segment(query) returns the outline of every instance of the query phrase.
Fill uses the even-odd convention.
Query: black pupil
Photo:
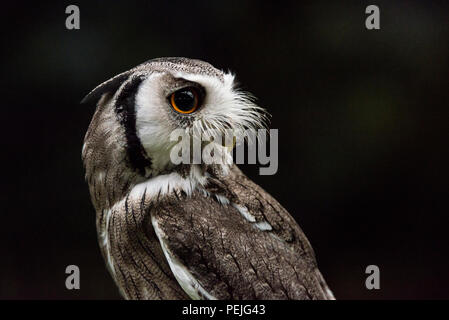
[[[192,110],[195,106],[195,96],[192,90],[188,89],[186,90],[181,90],[177,92],[174,93],[174,102],[177,108],[183,111],[187,112]]]

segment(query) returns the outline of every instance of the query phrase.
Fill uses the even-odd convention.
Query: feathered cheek
[[[241,117],[245,112],[245,110],[241,109],[237,101],[230,99],[222,99],[211,107],[207,115],[207,119],[212,123],[217,125],[218,129],[235,129],[240,128],[242,118]]]

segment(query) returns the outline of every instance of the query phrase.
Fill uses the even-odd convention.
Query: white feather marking
[[[215,194],[215,196],[217,200],[221,205],[226,206],[230,203],[229,199],[228,199],[224,196]]]
[[[256,220],[254,216],[250,213],[246,207],[238,205],[234,203],[231,203],[231,201],[223,195],[213,194],[217,200],[221,205],[225,206],[230,204],[237,209],[242,216],[248,221],[252,223],[253,227],[254,227],[262,231],[270,231],[273,229],[271,225],[266,221],[265,221],[256,222]],[[201,189],[199,190],[203,191],[204,196],[211,197],[209,196],[213,196],[208,192],[205,190]]]
[[[254,224],[255,227],[262,231],[271,231],[272,229],[272,227],[268,222],[264,221],[260,221],[262,222],[258,222]]]
[[[256,220],[254,216],[250,214],[246,207],[238,205],[234,203],[232,205],[236,208],[245,219],[250,222],[255,222]]]
[[[103,171],[99,171],[97,175],[97,181],[98,183],[102,183],[105,177],[105,172]]]
[[[112,215],[112,210],[110,209],[106,211],[105,216],[106,222],[106,226],[104,230],[101,234],[102,245],[105,249],[106,255],[106,261],[109,268],[113,274],[114,276],[115,274],[115,270],[112,256],[110,250],[111,250],[109,238],[109,232],[108,234],[109,229],[110,219]]]
[[[256,220],[254,216],[250,213],[246,207],[238,205],[234,203],[232,204],[247,221],[251,222],[254,227],[262,231],[270,231],[272,230],[272,226],[266,221],[262,221],[256,222]]]
[[[200,176],[195,167],[193,166],[189,177],[184,178],[179,174],[175,172],[163,175],[159,175],[137,185],[133,187],[130,193],[130,197],[137,199],[141,198],[145,192],[150,198],[159,195],[167,195],[175,190],[184,191],[189,197],[198,186],[201,186],[207,183],[207,178]]]
[[[192,299],[199,300],[203,297],[209,300],[217,300],[216,298],[209,294],[193,276],[184,265],[181,264],[170,252],[165,242],[162,230],[161,231],[156,220],[153,216],[152,218],[152,224],[156,234],[158,238],[165,256],[172,271],[176,279],[182,288]]]
[[[327,287],[325,288],[327,289],[325,289],[328,296],[329,296],[330,300],[335,300],[335,296],[334,296],[332,291]]]

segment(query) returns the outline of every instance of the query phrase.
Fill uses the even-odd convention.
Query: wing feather
[[[195,289],[200,298],[235,299],[329,299],[333,298],[317,267],[313,251],[307,239],[292,217],[269,195],[234,167],[226,177],[217,177],[216,181],[212,180],[206,192],[196,191],[190,196],[167,197],[154,206],[150,213],[154,224],[157,224],[159,240],[172,261],[176,261],[178,269],[181,265],[184,272],[191,277],[186,280],[178,281],[184,289],[186,283],[192,284],[187,290]],[[250,219],[240,212],[242,207],[247,209],[247,213],[255,219]],[[218,201],[225,196],[230,202]]]

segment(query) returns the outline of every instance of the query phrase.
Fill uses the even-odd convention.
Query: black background
[[[94,105],[80,105],[79,101],[97,84],[148,59],[163,56],[183,56],[202,59],[218,67],[235,71],[243,89],[251,91],[273,116],[271,128],[279,128],[279,172],[273,176],[258,176],[256,166],[243,166],[244,171],[283,204],[300,224],[314,247],[321,271],[338,299],[414,299],[449,298],[448,183],[448,117],[449,3],[445,1],[305,2],[264,3],[257,1],[220,2],[87,1],[48,3],[47,2],[2,4],[1,16],[2,48],[1,98],[2,104],[2,173],[0,251],[0,299],[116,299],[119,294],[106,270],[97,245],[94,212],[90,200],[80,157],[83,138],[94,111]],[[370,4],[378,5],[381,12],[381,30],[369,31],[365,28],[365,7]],[[70,264],[79,265],[81,272],[81,291],[65,289],[65,267]],[[381,273],[381,290],[365,289],[365,267],[371,264],[379,265]],[[81,12],[81,30],[66,30],[65,6],[77,3]]]

